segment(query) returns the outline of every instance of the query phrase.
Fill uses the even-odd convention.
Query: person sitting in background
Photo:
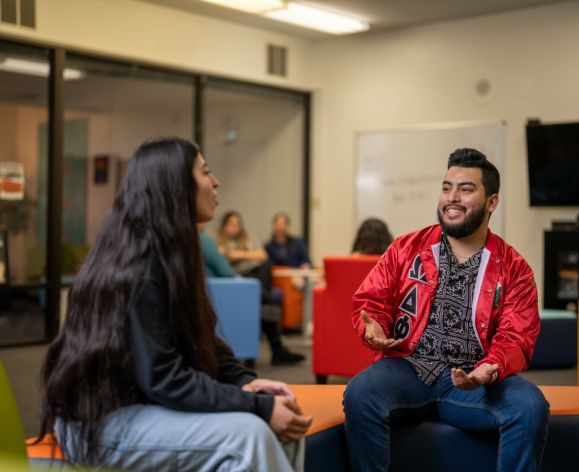
[[[258,269],[262,266],[267,266],[268,256],[260,242],[254,237],[248,234],[244,226],[240,213],[236,211],[232,210],[227,212],[223,215],[219,229],[217,233],[217,240],[220,250],[228,259],[236,271],[239,275],[247,276],[252,273],[256,276]]]
[[[236,277],[238,275],[231,265],[227,258],[221,253],[215,240],[203,230],[203,224],[197,224],[200,241],[206,277]]]
[[[279,212],[274,215],[272,222],[272,236],[270,241],[266,244],[265,248],[273,265],[295,267],[307,268],[311,267],[311,262],[308,253],[306,244],[304,240],[289,234],[290,219],[287,213]]]
[[[229,348],[215,333],[216,317],[205,288],[199,239],[195,225],[212,219],[216,207],[218,182],[207,166],[197,147],[188,141],[171,137],[142,144],[131,159],[113,207],[86,260],[71,286],[66,319],[58,335],[48,349],[42,373],[44,391],[40,438],[53,431],[66,456],[73,462],[107,469],[139,471],[182,470],[303,470],[303,437],[312,418],[303,416],[292,392],[285,383],[257,378],[254,372],[242,366]]]
[[[272,351],[271,365],[285,365],[298,363],[306,359],[303,355],[291,352],[282,342],[281,333],[281,293],[272,287],[272,267],[265,251],[256,238],[249,236],[246,231],[240,214],[235,211],[227,211],[222,218],[217,240],[220,250],[229,260],[237,273],[245,277],[257,278],[261,282],[262,293],[261,327],[267,338]]]
[[[352,249],[352,255],[382,255],[393,241],[393,237],[389,231],[387,226],[381,219],[371,218],[364,221],[359,227]]]

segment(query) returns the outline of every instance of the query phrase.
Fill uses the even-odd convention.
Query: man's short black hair
[[[470,148],[461,148],[456,150],[449,156],[447,168],[454,167],[473,167],[480,168],[482,172],[482,182],[485,189],[485,193],[486,197],[499,193],[500,185],[500,174],[496,167],[489,161],[487,159],[485,155],[477,150]]]

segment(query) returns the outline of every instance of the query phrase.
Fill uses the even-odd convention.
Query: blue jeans
[[[266,422],[254,414],[240,412],[222,413],[194,413],[172,410],[156,405],[134,405],[114,411],[106,417],[104,429],[98,440],[98,457],[92,463],[84,464],[118,470],[170,472],[183,471],[234,471],[238,472],[259,471],[303,471],[304,451],[304,440],[282,445]],[[83,463],[81,456],[84,446],[79,423],[69,424],[65,431],[62,422],[57,421],[55,431],[63,451],[72,462]]]
[[[536,386],[516,375],[509,376],[498,384],[469,391],[463,391],[453,387],[450,376],[450,369],[446,369],[438,380],[430,387],[425,386],[418,378],[413,367],[405,360],[398,358],[385,358],[376,362],[350,380],[344,395],[345,426],[352,471],[388,471],[390,460],[390,428],[408,421],[423,419],[434,410],[441,420],[458,428],[477,431],[499,430],[499,445],[497,471],[506,472],[523,472],[538,471],[546,442],[549,406],[541,392]]]

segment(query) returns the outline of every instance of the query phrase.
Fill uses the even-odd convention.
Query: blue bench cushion
[[[540,309],[539,315],[541,320],[546,319],[577,319],[577,314],[571,311],[566,310],[548,309]]]
[[[530,369],[551,368],[562,368],[571,367],[575,365],[577,361],[577,319],[571,312],[559,311],[563,316],[557,317],[545,317],[541,318],[541,328],[530,365]],[[548,310],[553,315],[554,311]]]

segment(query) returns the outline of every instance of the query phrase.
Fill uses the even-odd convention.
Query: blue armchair
[[[207,282],[208,291],[218,318],[217,334],[231,346],[235,355],[240,359],[254,360],[258,357],[260,333],[261,285],[257,279],[247,278],[218,278],[208,277]]]

